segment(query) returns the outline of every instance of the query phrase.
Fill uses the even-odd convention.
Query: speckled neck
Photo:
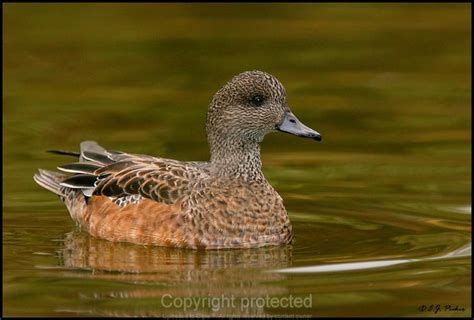
[[[245,180],[250,181],[265,180],[261,170],[262,164],[260,157],[260,147],[258,141],[243,141],[230,135],[227,135],[216,137],[211,133],[208,137],[211,155],[210,162],[217,175],[235,178],[242,178]]]

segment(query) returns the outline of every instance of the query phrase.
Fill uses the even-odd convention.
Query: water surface
[[[4,8],[3,306],[5,315],[79,316],[200,315],[426,316],[469,316],[471,312],[471,18],[469,5],[336,4],[206,5],[149,4],[145,5],[76,4],[60,5],[6,4]],[[199,251],[141,246],[99,240],[77,230],[61,202],[33,182],[32,176],[38,167],[49,169],[70,160],[43,152],[48,149],[76,150],[81,140],[95,139],[108,148],[184,160],[208,160],[208,152],[204,128],[206,108],[214,92],[236,73],[254,69],[264,70],[277,76],[285,84],[293,113],[324,136],[321,143],[276,133],[267,136],[261,147],[266,177],[282,196],[294,227],[295,242],[290,246],[243,250]],[[292,296],[311,302],[302,308],[258,304],[266,298],[288,299]],[[185,298],[208,298],[193,312],[177,304]],[[235,306],[213,304],[218,297],[234,298]],[[452,307],[436,312],[423,309],[437,304]]]

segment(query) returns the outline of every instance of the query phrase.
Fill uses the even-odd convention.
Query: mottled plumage
[[[123,241],[148,245],[214,249],[229,248],[247,248],[290,243],[293,237],[291,225],[281,198],[267,181],[262,173],[259,144],[266,133],[277,130],[320,140],[318,133],[299,122],[289,109],[284,88],[278,80],[270,75],[259,71],[251,71],[237,75],[216,93],[209,107],[206,127],[211,154],[210,162],[184,162],[168,159],[106,150],[95,142],[87,141],[81,143],[80,153],[61,151],[52,151],[59,154],[78,156],[80,161],[57,167],[62,173],[42,170],[33,177],[38,184],[60,196],[77,224],[94,236],[112,241]]]

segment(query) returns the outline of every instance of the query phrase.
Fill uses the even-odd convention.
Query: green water
[[[3,315],[81,316],[194,315],[435,316],[471,316],[471,9],[469,4],[407,4],[184,5],[172,4],[124,5],[57,5],[5,4],[4,8],[3,185]],[[206,108],[214,92],[236,73],[257,68],[276,75],[286,87],[292,112],[324,136],[321,143],[276,133],[267,136],[261,147],[265,175],[283,197],[296,233],[292,246],[245,250],[199,251],[147,247],[102,241],[75,230],[67,211],[55,196],[33,183],[32,176],[38,167],[50,169],[71,159],[44,153],[48,149],[77,150],[80,140],[95,139],[107,148],[185,160],[208,160],[208,152],[204,128]],[[191,297],[205,301],[189,312],[183,305]],[[296,297],[307,303],[300,307],[283,305]],[[441,311],[421,311],[439,303]],[[273,304],[261,301],[276,298]]]

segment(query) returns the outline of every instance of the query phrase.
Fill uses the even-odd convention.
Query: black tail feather
[[[95,188],[95,184],[99,177],[93,175],[85,174],[78,174],[69,177],[63,180],[59,185],[75,189],[91,188]]]
[[[102,166],[91,163],[78,162],[76,163],[72,163],[63,165],[56,167],[60,170],[64,172],[72,173],[93,174],[97,170],[102,167]]]
[[[69,151],[57,150],[47,150],[47,152],[60,155],[66,155],[78,157],[80,156],[80,153],[76,152]]]

